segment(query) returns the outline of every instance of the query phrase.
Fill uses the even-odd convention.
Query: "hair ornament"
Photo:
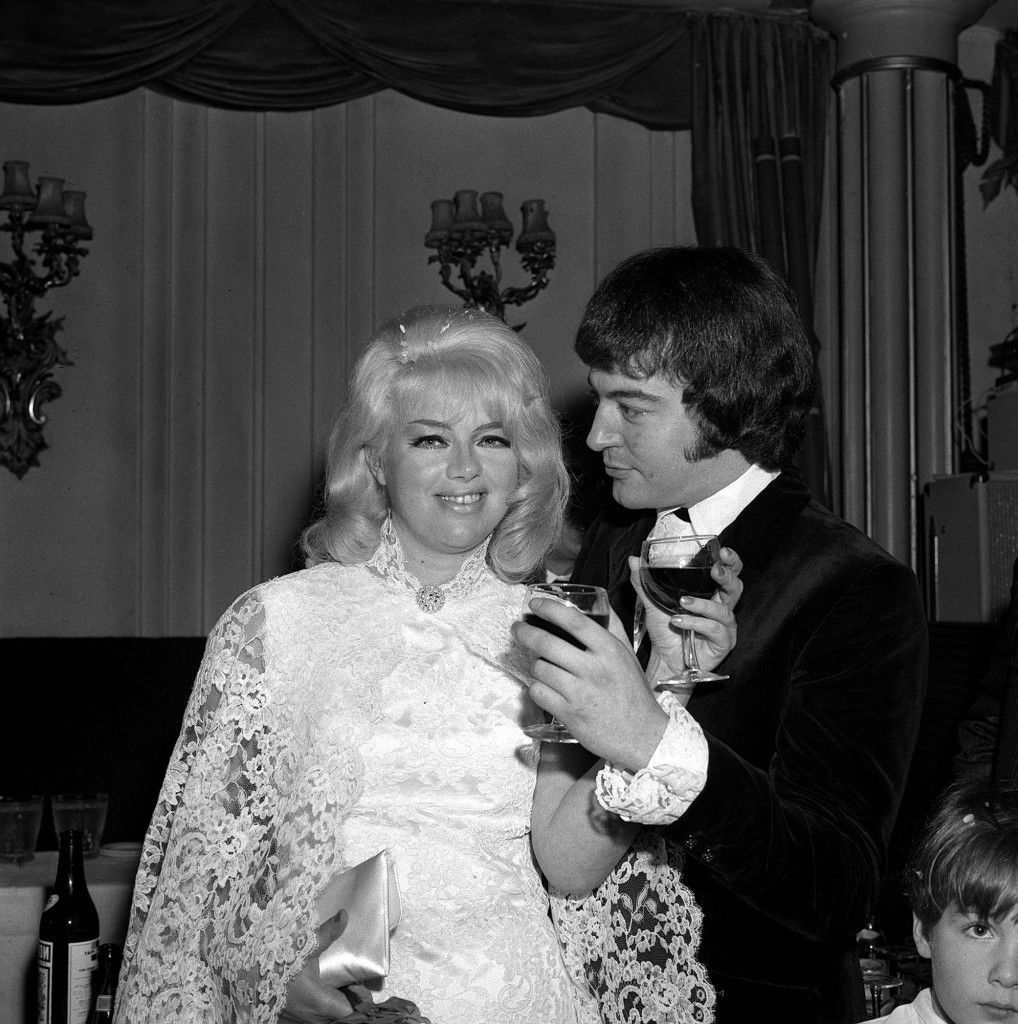
[[[974,824],[975,820],[975,815],[972,813],[968,813],[963,817],[962,822],[968,825]]]
[[[444,334],[446,330],[447,330],[451,327],[452,321],[450,317],[445,323],[439,330],[439,334]]]
[[[404,324],[400,323],[399,324],[399,329],[401,333],[405,335],[407,333]]]
[[[396,358],[401,364],[406,365],[411,364],[416,361],[410,351],[406,335],[404,324],[399,324],[401,334],[397,340],[398,347],[396,353]]]

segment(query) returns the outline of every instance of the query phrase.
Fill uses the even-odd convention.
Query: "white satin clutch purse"
[[[319,896],[317,902],[319,925],[343,909],[347,911],[348,919],[344,931],[319,957],[320,979],[336,987],[384,978],[389,972],[389,939],[401,916],[401,899],[390,852],[384,848],[379,853],[344,871],[332,879]]]

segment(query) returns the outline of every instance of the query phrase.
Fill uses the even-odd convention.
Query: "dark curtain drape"
[[[19,103],[64,104],[100,99],[146,85],[182,99],[225,108],[253,110],[304,110],[343,102],[389,87],[428,103],[471,113],[507,116],[541,115],[581,105],[631,118],[652,128],[683,129],[690,125],[690,25],[699,15],[650,4],[523,0],[197,0],[5,0],[0,5],[0,100]]]
[[[692,133],[693,212],[699,242],[705,245],[735,245],[761,253],[788,282],[797,298],[800,314],[817,352],[820,346],[813,327],[813,279],[822,202],[824,154],[833,53],[830,37],[806,21],[731,14],[707,14],[691,23],[693,120]],[[823,411],[817,404],[797,463],[814,493],[827,504],[831,503]]]

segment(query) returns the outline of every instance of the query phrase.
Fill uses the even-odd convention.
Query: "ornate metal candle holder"
[[[30,467],[38,465],[38,453],[47,446],[41,432],[47,419],[42,406],[60,396],[62,390],[50,373],[55,365],[73,365],[56,339],[64,318],[52,318],[50,311],[37,315],[34,304],[51,288],[66,286],[80,271],[79,260],[88,253],[80,244],[93,236],[84,214],[85,192],[63,190],[64,179],[39,177],[37,194],[30,186],[26,161],[4,162],[4,188],[0,198],[0,209],[6,213],[6,222],[0,224],[0,230],[9,233],[14,256],[10,262],[0,262],[0,285],[7,316],[0,315],[0,462],[21,479]],[[29,255],[25,252],[26,243],[34,232],[40,232]]]
[[[555,265],[555,236],[549,227],[543,199],[531,199],[522,204],[522,230],[515,243],[523,268],[531,277],[527,286],[501,288],[501,249],[509,245],[513,235],[513,227],[503,211],[503,195],[498,192],[485,192],[480,197],[480,209],[476,190],[460,190],[453,200],[435,200],[432,204],[432,225],[425,238],[425,246],[437,251],[427,259],[429,263],[437,262],[442,283],[463,300],[465,306],[483,309],[504,319],[506,306],[521,305],[532,298],[548,284],[548,271]],[[476,269],[477,262],[486,252],[492,269]],[[458,273],[459,285],[452,277]]]

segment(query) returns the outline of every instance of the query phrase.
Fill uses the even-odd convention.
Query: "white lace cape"
[[[194,1022],[275,1022],[285,1002],[285,988],[316,948],[315,896],[339,866],[335,839],[342,819],[356,801],[363,785],[363,769],[353,737],[367,726],[370,714],[367,664],[352,658],[346,667],[346,685],[323,698],[310,683],[284,671],[267,674],[266,594],[283,581],[273,581],[240,597],[213,629],[141,853],[115,1016],[123,1024]],[[299,639],[304,602],[288,592],[281,614]],[[325,716],[341,715],[350,732],[334,738],[315,725]],[[372,622],[359,622],[356,607],[337,617],[347,629],[371,636]]]

